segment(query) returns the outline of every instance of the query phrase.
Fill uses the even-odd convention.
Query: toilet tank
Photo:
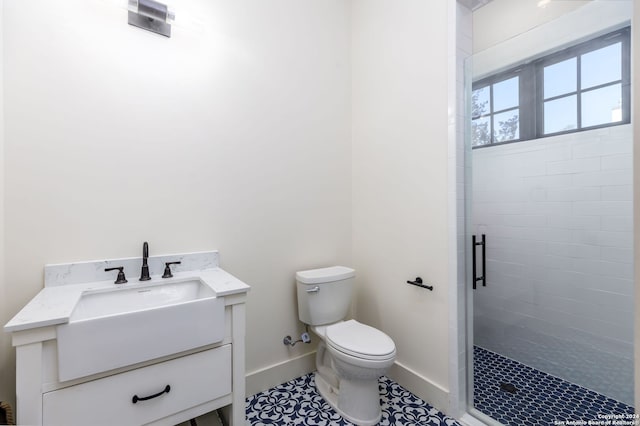
[[[296,272],[296,280],[299,320],[309,325],[322,325],[336,322],[345,318],[350,308],[355,270],[341,266],[323,268]]]

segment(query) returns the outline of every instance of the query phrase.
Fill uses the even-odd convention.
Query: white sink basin
[[[196,348],[221,341],[224,337],[224,299],[217,298],[214,291],[197,277],[170,281],[151,281],[146,284],[125,284],[118,288],[85,292],[76,305],[68,323],[57,326],[58,364],[59,381],[64,381],[99,373]]]
[[[169,284],[129,288],[124,287],[120,289],[105,291],[85,292],[76,306],[71,316],[71,321],[83,320],[165,306],[206,298],[215,297],[215,294],[211,288],[205,285],[199,280],[190,279],[185,281],[173,282]]]

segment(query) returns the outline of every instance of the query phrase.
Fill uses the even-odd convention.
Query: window
[[[478,147],[532,139],[614,125],[630,123],[630,78],[629,27],[622,29],[529,62],[518,67],[483,79],[474,83],[472,93],[472,147]]]
[[[519,84],[520,79],[518,75],[505,78],[502,76],[483,87],[473,90],[472,101],[472,129],[474,141],[474,145],[484,145],[495,143],[514,141],[520,139],[519,130],[520,115]]]

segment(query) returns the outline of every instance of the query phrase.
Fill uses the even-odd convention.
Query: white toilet
[[[312,331],[320,337],[316,360],[317,373],[315,377],[316,387],[324,399],[342,416],[349,421],[358,425],[373,425],[379,422],[381,415],[378,378],[386,373],[395,360],[396,350],[393,340],[381,331],[353,320],[343,321],[350,308],[355,271],[350,268],[339,266],[296,272],[299,319],[310,326]]]

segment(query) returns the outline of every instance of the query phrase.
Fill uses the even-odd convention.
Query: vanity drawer
[[[139,425],[151,422],[231,393],[231,344],[220,347],[100,379],[43,394],[43,425],[49,425]],[[161,395],[150,399],[133,402],[134,397],[143,398],[159,394]],[[169,392],[161,392],[169,387]]]

